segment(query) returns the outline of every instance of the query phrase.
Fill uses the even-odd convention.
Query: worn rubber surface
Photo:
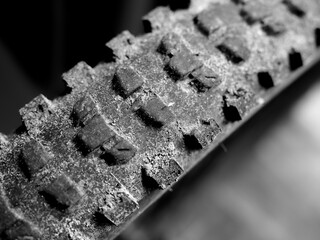
[[[239,1],[217,0],[194,0],[189,9],[173,12],[167,7],[157,8],[144,18],[147,34],[135,37],[128,32],[124,32],[106,44],[114,53],[114,61],[100,64],[93,69],[83,61],[62,76],[70,91],[62,97],[52,100],[40,95],[20,110],[23,124],[10,136],[0,135],[0,239],[111,239],[127,221],[138,212],[142,202],[156,189],[166,189],[199,160],[200,154],[216,141],[217,136],[230,130],[251,112],[264,104],[273,90],[285,83],[294,71],[310,63],[320,42],[320,3],[316,0],[301,1],[291,0]]]

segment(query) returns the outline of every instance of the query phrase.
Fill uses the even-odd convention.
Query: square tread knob
[[[134,70],[131,67],[127,66],[119,66],[116,71],[113,80],[114,88],[119,95],[125,98],[129,97],[131,95],[140,88],[143,84],[143,80],[141,76]]]
[[[31,178],[32,176],[33,175],[45,166],[47,162],[49,162],[51,157],[47,151],[45,149],[42,144],[33,139],[32,139],[24,145],[20,153],[19,159],[20,163],[20,167],[22,171],[23,171],[27,178]]]
[[[111,129],[102,115],[96,115],[91,119],[90,119],[87,123],[78,133],[76,137],[76,142],[78,142],[83,152],[87,154],[100,146],[106,141],[116,135],[116,133]]]
[[[173,114],[169,108],[164,104],[160,98],[156,96],[152,96],[152,97],[148,99],[143,101],[139,101],[139,100],[135,103],[134,104],[134,110],[136,110],[137,115],[144,121],[146,125],[151,126],[155,128],[160,128],[165,125],[171,123],[174,119],[175,118]]]
[[[58,176],[51,184],[45,187],[43,191],[39,193],[44,196],[44,197],[51,207],[55,208],[61,211],[64,211],[71,206],[75,205],[82,197],[84,194],[78,187],[75,182],[72,181],[69,177],[64,174]]]

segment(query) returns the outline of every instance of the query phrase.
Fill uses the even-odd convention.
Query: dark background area
[[[0,107],[1,112],[0,125],[0,131],[8,133],[14,130],[20,123],[18,111],[23,105],[39,94],[42,93],[51,99],[60,94],[63,90],[64,85],[60,78],[61,74],[71,68],[79,61],[84,61],[93,66],[102,61],[106,61],[109,56],[105,43],[125,29],[136,35],[144,33],[141,18],[156,6],[170,6],[173,10],[188,7],[189,0],[137,0],[99,1],[51,0],[41,1],[1,1],[0,14]]]

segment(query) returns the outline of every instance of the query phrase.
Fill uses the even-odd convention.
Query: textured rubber
[[[225,133],[268,99],[271,92],[285,82],[293,71],[309,64],[320,41],[320,3],[316,0],[299,1],[293,0],[240,0],[236,1],[222,0],[194,0],[189,9],[172,12],[168,7],[158,7],[143,19],[148,33],[134,38],[127,30],[106,44],[114,53],[114,61],[100,64],[93,69],[82,61],[62,76],[69,90],[69,94],[51,101],[41,94],[20,110],[23,124],[10,136],[0,135],[0,239],[111,239],[127,221],[138,212],[142,202],[157,189],[165,189],[178,180],[181,175],[197,162],[201,153],[216,141],[217,135]]]

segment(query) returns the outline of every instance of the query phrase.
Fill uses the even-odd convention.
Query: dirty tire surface
[[[250,113],[263,105],[273,91],[286,82],[293,72],[310,64],[319,45],[320,3],[316,0],[267,0],[194,0],[188,9],[173,12],[167,7],[158,7],[143,18],[148,33],[136,37],[125,31],[106,44],[113,51],[114,61],[100,64],[92,68],[82,61],[62,76],[70,92],[52,101],[42,95],[38,96],[20,110],[22,124],[11,136],[0,135],[0,239],[112,239],[119,231],[137,212],[141,206],[175,182],[198,161],[200,155],[210,146],[217,144],[217,137],[229,132]]]

